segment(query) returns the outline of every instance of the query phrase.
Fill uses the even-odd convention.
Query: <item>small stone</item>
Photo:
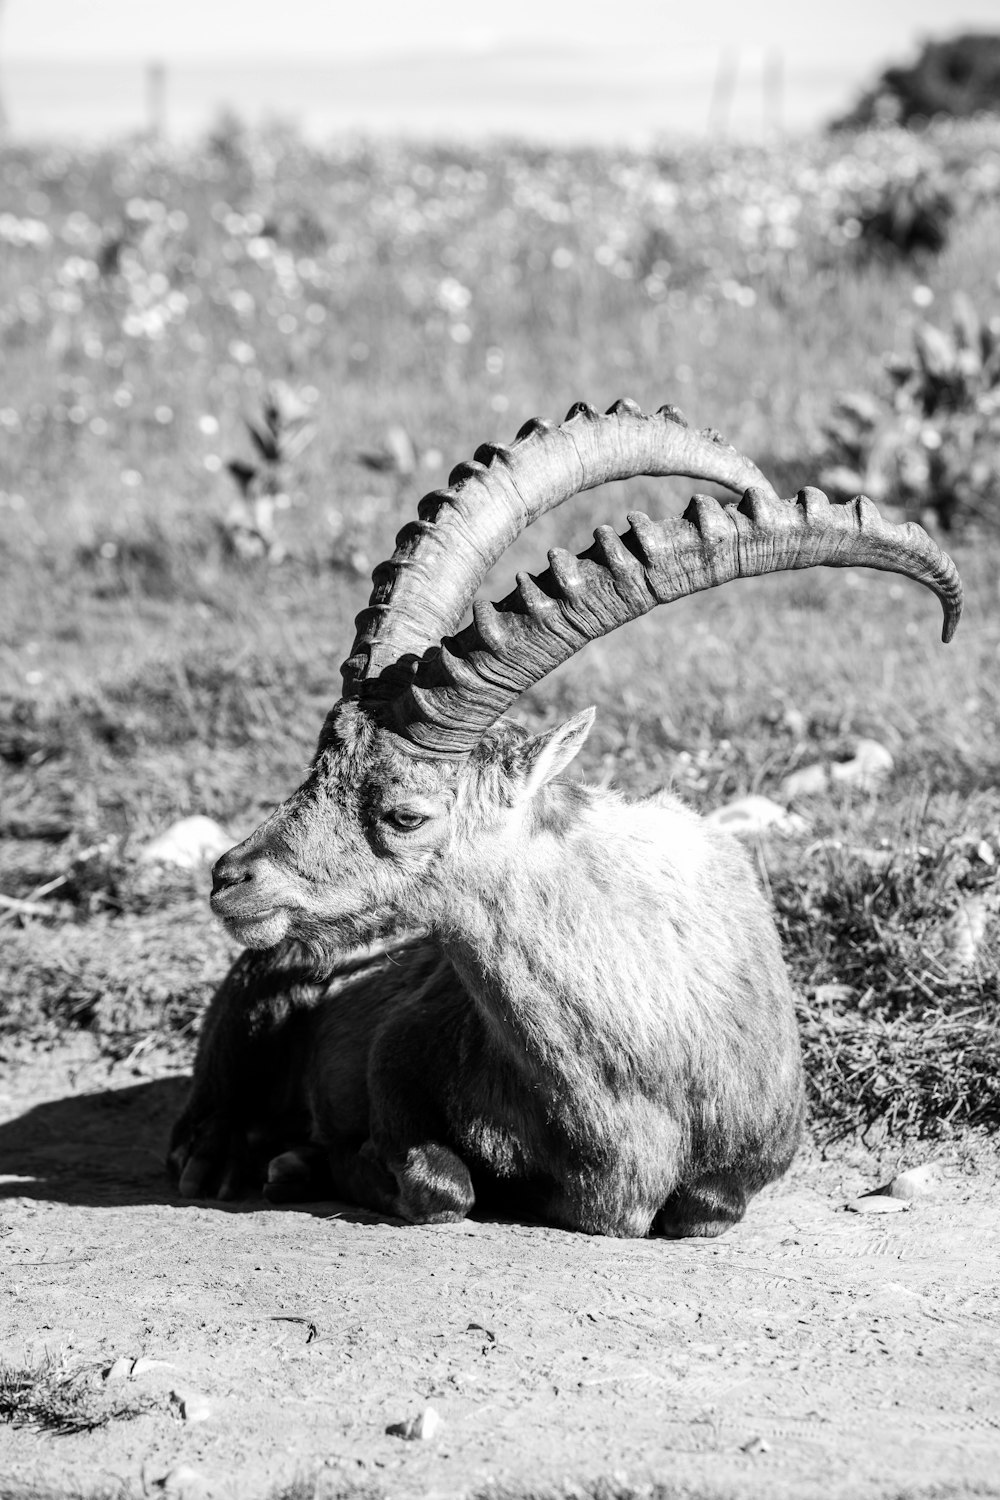
[[[857,991],[851,986],[844,983],[830,982],[816,987],[815,998],[817,1005],[824,1006],[844,1005],[851,1006],[855,1004],[858,998]]]
[[[216,821],[204,815],[195,815],[177,821],[139,850],[139,859],[146,863],[163,863],[194,871],[213,862],[234,846],[234,840]]]
[[[858,742],[854,757],[849,761],[832,763],[830,768],[832,779],[836,782],[857,786],[870,790],[874,789],[884,777],[892,771],[894,763],[891,753],[885,746],[875,740],[863,739]]]
[[[841,762],[817,763],[802,767],[786,776],[780,785],[781,796],[787,800],[822,794],[832,783],[855,786],[868,791],[874,790],[893,767],[893,757],[886,747],[873,740],[863,739],[858,741],[855,754],[851,759]]]
[[[907,1170],[897,1175],[881,1192],[888,1195],[891,1199],[908,1201],[933,1194],[941,1185],[941,1170],[938,1163],[930,1162]]]
[[[981,894],[967,896],[962,900],[944,927],[943,934],[946,965],[951,973],[956,974],[975,966],[994,913],[995,900]]]
[[[427,1406],[421,1413],[403,1423],[396,1424],[388,1429],[390,1433],[400,1436],[409,1441],[433,1441],[443,1422],[439,1414],[433,1407]]]
[[[771,1445],[762,1436],[756,1436],[743,1445],[741,1451],[750,1456],[755,1456],[765,1454],[771,1451]]]
[[[860,1214],[886,1214],[909,1210],[909,1203],[887,1196],[881,1193],[874,1193],[857,1198],[846,1205],[847,1211]]]
[[[165,1500],[208,1500],[212,1493],[212,1487],[207,1479],[190,1465],[180,1464],[168,1472],[155,1486],[162,1494]]]
[[[176,1405],[183,1420],[188,1423],[198,1423],[208,1420],[212,1415],[212,1405],[208,1398],[203,1394],[196,1391],[173,1389],[171,1393],[171,1400]]]
[[[800,797],[817,795],[825,791],[829,783],[828,768],[822,764],[812,764],[798,769],[784,778],[780,786],[781,796],[790,801]]]
[[[783,726],[791,733],[796,740],[804,740],[807,732],[807,721],[803,712],[792,705],[786,705],[782,717]]]
[[[808,825],[804,819],[768,798],[758,795],[751,795],[733,801],[708,813],[705,820],[708,824],[740,837],[746,837],[768,832],[783,834],[800,834],[808,831]]]
[[[170,1370],[176,1368],[171,1361],[160,1360],[144,1357],[136,1360],[131,1370],[131,1375],[133,1379],[164,1370]]]
[[[136,1362],[131,1356],[120,1356],[104,1371],[103,1378],[108,1383],[127,1379],[132,1375]]]

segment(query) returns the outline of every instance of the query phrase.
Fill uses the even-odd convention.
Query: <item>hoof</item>
[[[269,1160],[263,1194],[269,1202],[305,1202],[331,1196],[332,1182],[325,1153],[321,1147],[303,1147],[284,1152]]]

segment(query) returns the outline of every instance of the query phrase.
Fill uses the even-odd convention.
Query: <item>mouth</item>
[[[234,939],[245,947],[255,949],[265,949],[275,946],[287,933],[290,923],[290,913],[284,907],[270,907],[246,915],[219,913],[228,932]]]

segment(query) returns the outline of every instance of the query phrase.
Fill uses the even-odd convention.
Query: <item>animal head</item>
[[[961,584],[953,564],[918,526],[887,524],[867,498],[834,506],[816,489],[782,501],[754,465],[711,433],[692,433],[674,407],[644,417],[631,402],[619,402],[604,415],[577,404],[561,426],[528,422],[510,448],[487,446],[450,475],[450,488],[423,498],[417,520],[400,533],[393,558],[375,570],[370,606],[358,617],[355,643],[343,667],[344,695],[327,716],[309,775],[301,787],[215,868],[213,908],[240,941],[262,949],[289,937],[325,953],[437,921],[451,882],[475,877],[475,863],[532,836],[544,788],[576,754],[592,723],[592,710],[536,738],[502,717],[520,694],[589,642],[657,606],[736,578],[809,566],[867,566],[906,574],[930,587],[941,600],[949,640],[961,610]],[[497,604],[473,602],[471,625],[453,635],[490,568],[527,525],[580,490],[641,474],[703,477],[743,495],[737,505],[695,496],[683,516],[656,522],[635,512],[622,536],[602,525],[591,548],[577,556],[554,548],[543,573],[518,575],[515,589]]]
[[[289,935],[318,954],[345,949],[389,935],[398,927],[431,926],[441,915],[441,904],[463,861],[488,838],[495,856],[515,859],[518,843],[530,835],[537,794],[575,757],[593,723],[593,708],[536,737],[508,719],[489,726],[469,755],[458,759],[415,757],[400,746],[398,735],[378,725],[355,701],[340,702],[329,716],[307,781],[245,841],[218,861],[214,874],[213,906],[237,939],[252,947],[269,947]]]

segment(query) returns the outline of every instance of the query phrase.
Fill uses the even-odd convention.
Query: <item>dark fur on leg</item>
[[[326,1154],[321,1147],[307,1144],[284,1151],[268,1163],[264,1195],[270,1203],[302,1203],[331,1199],[334,1195],[334,1185]]]
[[[234,963],[214,997],[203,1023],[189,1098],[172,1131],[166,1163],[183,1196],[234,1198],[262,1184],[267,1160],[292,1141],[309,1137],[304,1081],[309,1012],[325,997],[327,985],[316,979],[296,947],[285,945],[273,950],[244,952]]]
[[[709,1238],[718,1236],[742,1219],[746,1211],[747,1195],[742,1183],[735,1175],[721,1173],[706,1176],[691,1184],[678,1189],[668,1199],[654,1221],[653,1232],[668,1238],[701,1237]]]
[[[421,1224],[463,1219],[475,1202],[469,1168],[453,1148],[449,1123],[440,1104],[456,1071],[455,1040],[465,1009],[464,997],[450,968],[428,953],[409,977],[424,977],[414,993],[398,998],[372,1039],[368,1067],[370,1138],[356,1153],[336,1137],[345,1127],[343,1091],[332,1110],[327,1078],[319,1080],[323,1106],[321,1125],[335,1179],[365,1205]]]

